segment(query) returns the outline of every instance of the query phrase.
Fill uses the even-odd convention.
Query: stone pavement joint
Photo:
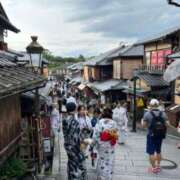
[[[144,132],[140,132],[136,133],[129,133],[128,140],[126,145],[122,146],[117,145],[116,149],[115,158],[115,163],[113,180],[180,180],[180,168],[179,166],[175,169],[168,170],[166,169],[162,169],[161,173],[160,173],[156,175],[148,173],[147,170],[149,166],[148,159],[148,157],[145,151],[146,136]],[[179,165],[180,164],[180,151],[176,147],[176,143],[179,141],[168,137],[164,142],[162,148],[162,153],[164,158],[167,159],[174,161],[175,163]],[[58,179],[61,180],[67,180],[66,170],[67,158],[63,145],[63,136],[61,135],[60,145],[61,149],[61,173]],[[87,162],[88,174],[88,180],[96,180],[96,177],[97,178],[95,169],[92,168],[90,158]],[[161,165],[168,165],[170,164],[165,161],[161,163],[163,164]]]

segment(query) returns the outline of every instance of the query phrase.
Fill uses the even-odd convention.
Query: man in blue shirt
[[[160,172],[161,153],[161,146],[164,138],[165,138],[167,122],[167,117],[165,113],[159,109],[159,101],[156,99],[152,99],[150,102],[150,107],[146,113],[145,113],[143,118],[142,121],[142,126],[148,128],[147,139],[146,151],[149,155],[149,159],[151,166],[151,168],[149,168],[149,171],[153,173],[156,173]]]

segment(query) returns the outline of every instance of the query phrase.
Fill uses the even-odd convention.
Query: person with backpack
[[[167,125],[168,125],[167,121],[167,117],[165,113],[159,109],[159,101],[156,99],[151,99],[149,106],[149,108],[145,114],[142,120],[142,126],[148,128],[147,139],[146,147],[146,151],[149,155],[149,159],[151,166],[148,170],[150,171],[148,172],[156,173],[160,172],[161,154],[161,148],[163,140],[166,136]]]

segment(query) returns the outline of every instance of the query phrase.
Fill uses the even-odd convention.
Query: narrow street
[[[113,0],[60,0],[0,0],[0,7],[0,180],[114,180],[180,180],[180,23],[180,0],[137,1]]]
[[[130,133],[129,135],[129,139],[127,145],[123,146],[117,146],[116,153],[115,163],[114,174],[113,180],[179,180],[180,174],[180,167],[178,167],[174,169],[162,169],[161,173],[160,173],[156,175],[148,173],[148,166],[149,168],[148,158],[145,152],[145,136],[144,132],[139,132],[137,133]],[[177,140],[168,137],[165,141],[163,145],[163,157],[176,163],[176,164],[180,164],[180,160],[179,151],[176,147]],[[61,137],[60,145],[61,149],[61,164],[60,168],[61,174],[59,178],[56,179],[63,180],[67,180],[66,170],[67,158],[63,145],[62,134]],[[88,172],[88,180],[96,180],[96,176],[95,169],[92,168],[90,158],[87,162]],[[174,165],[167,161],[162,161],[162,166],[171,166]]]

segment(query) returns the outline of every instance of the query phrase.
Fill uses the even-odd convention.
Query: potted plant
[[[3,180],[21,180],[24,175],[26,174],[27,170],[26,164],[21,160],[13,157],[13,158],[8,159],[3,166],[3,167],[0,168],[0,179]]]

